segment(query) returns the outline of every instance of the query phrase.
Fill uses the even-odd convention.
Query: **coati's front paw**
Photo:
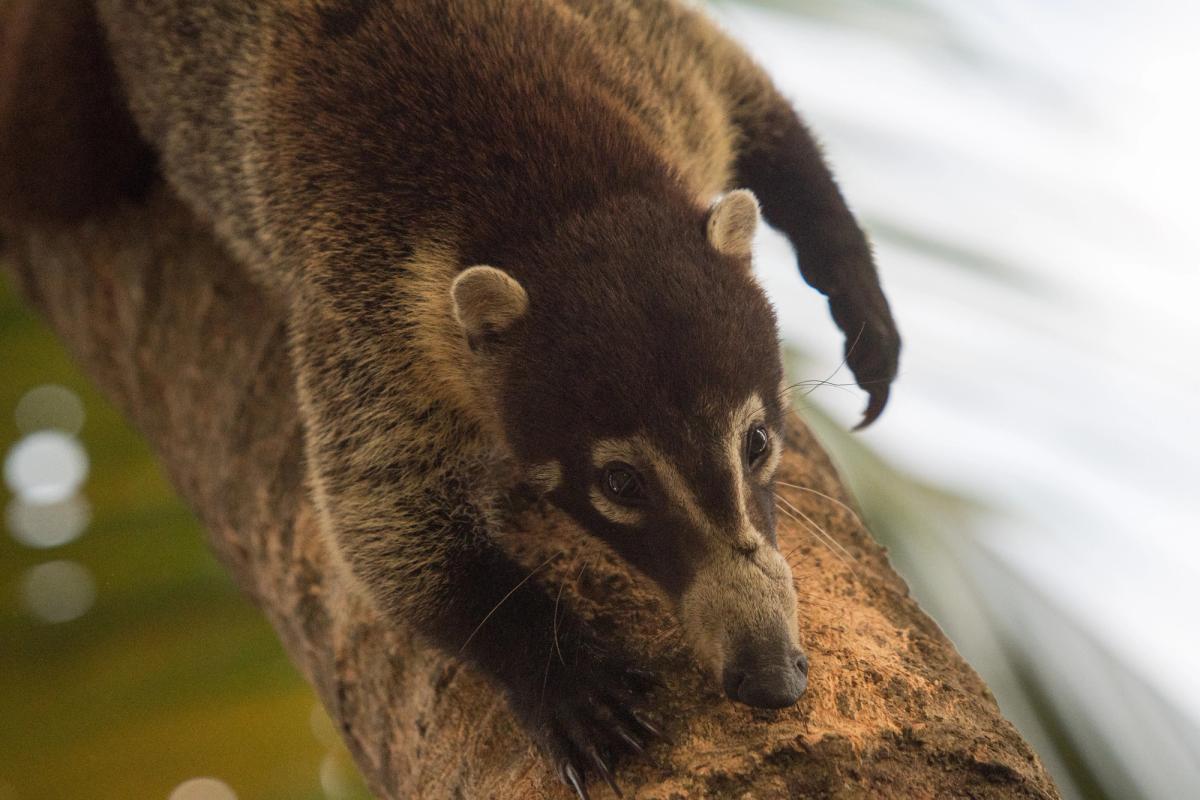
[[[528,697],[514,697],[514,702],[531,736],[552,762],[560,779],[575,791],[581,800],[588,800],[587,782],[590,773],[595,773],[621,797],[621,792],[612,774],[613,765],[624,756],[642,753],[652,739],[663,737],[658,728],[634,708],[651,688],[661,685],[652,674],[634,667],[631,659],[610,650],[601,650],[590,640],[567,643],[561,642],[551,655],[551,661],[543,680],[539,680]]]
[[[901,341],[889,308],[881,292],[876,289],[872,291],[853,292],[829,297],[829,304],[833,318],[846,337],[844,359],[860,387],[868,393],[869,401],[862,419],[855,429],[862,429],[874,422],[886,406],[890,391],[890,386],[897,373]]]

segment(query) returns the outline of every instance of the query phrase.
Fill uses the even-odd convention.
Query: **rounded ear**
[[[753,239],[759,217],[759,207],[757,199],[752,192],[746,189],[738,189],[729,193],[714,204],[709,213],[707,225],[707,236],[711,245],[720,253],[739,258],[750,258]]]
[[[520,283],[503,271],[493,267],[480,265],[468,268],[455,277],[450,289],[454,317],[462,327],[472,348],[500,334],[525,313],[528,306],[528,295]]]

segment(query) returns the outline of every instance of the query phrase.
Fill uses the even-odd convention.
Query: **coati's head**
[[[496,404],[509,446],[527,471],[529,482],[654,581],[675,601],[687,639],[733,699],[762,708],[794,704],[806,687],[807,663],[799,647],[792,572],[776,547],[773,478],[783,447],[782,369],[775,315],[751,271],[751,242],[759,212],[753,194],[739,189],[709,209],[624,197],[564,223],[551,239],[505,260],[503,269],[482,265],[462,271],[452,286],[453,308]]]

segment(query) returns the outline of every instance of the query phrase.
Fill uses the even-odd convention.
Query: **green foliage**
[[[24,392],[40,384],[57,383],[74,391],[84,401],[87,417],[80,438],[92,463],[84,493],[94,509],[91,524],[79,540],[48,550],[30,549],[4,534],[0,539],[0,796],[28,800],[166,798],[174,787],[193,776],[213,776],[231,785],[241,800],[307,800],[368,797],[329,725],[315,711],[316,697],[286,657],[266,620],[237,590],[206,548],[200,526],[167,484],[146,444],[86,380],[45,326],[4,287],[0,286],[0,448],[4,452],[20,437],[11,413]],[[58,558],[75,561],[91,572],[96,584],[96,603],[80,619],[58,624],[40,623],[22,607],[19,584],[29,567]],[[323,762],[326,782],[346,784],[328,795],[319,780]]]

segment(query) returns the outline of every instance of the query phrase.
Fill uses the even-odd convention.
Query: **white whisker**
[[[791,508],[795,513],[790,512],[786,507],[776,505],[777,509],[785,515],[808,530],[812,536],[824,545],[834,555],[845,564],[852,572],[857,573],[852,556],[831,536],[807,516],[793,506]],[[777,496],[777,499],[786,504],[786,500]]]
[[[532,570],[507,593],[485,616],[468,637],[458,652],[460,657],[474,637],[487,621],[511,596],[535,574],[560,556],[565,554],[565,550],[552,555],[539,565]]]
[[[814,489],[785,482],[777,479],[775,482],[779,485],[796,490],[808,492],[823,498],[839,506],[849,512],[860,525],[865,526],[860,516],[855,510],[845,503],[819,491]]]
[[[799,509],[786,499],[776,494],[776,498],[782,502],[793,512],[798,515],[806,522],[818,531],[835,547],[839,550],[847,557],[854,561],[854,556],[826,531],[822,528],[810,517]]]
[[[833,555],[845,564],[853,571],[854,566],[839,553],[824,539],[814,531],[805,523],[782,506],[777,506],[777,510],[796,523],[815,540],[823,546]],[[798,544],[784,555],[784,559],[791,567],[790,557],[802,544]]]

